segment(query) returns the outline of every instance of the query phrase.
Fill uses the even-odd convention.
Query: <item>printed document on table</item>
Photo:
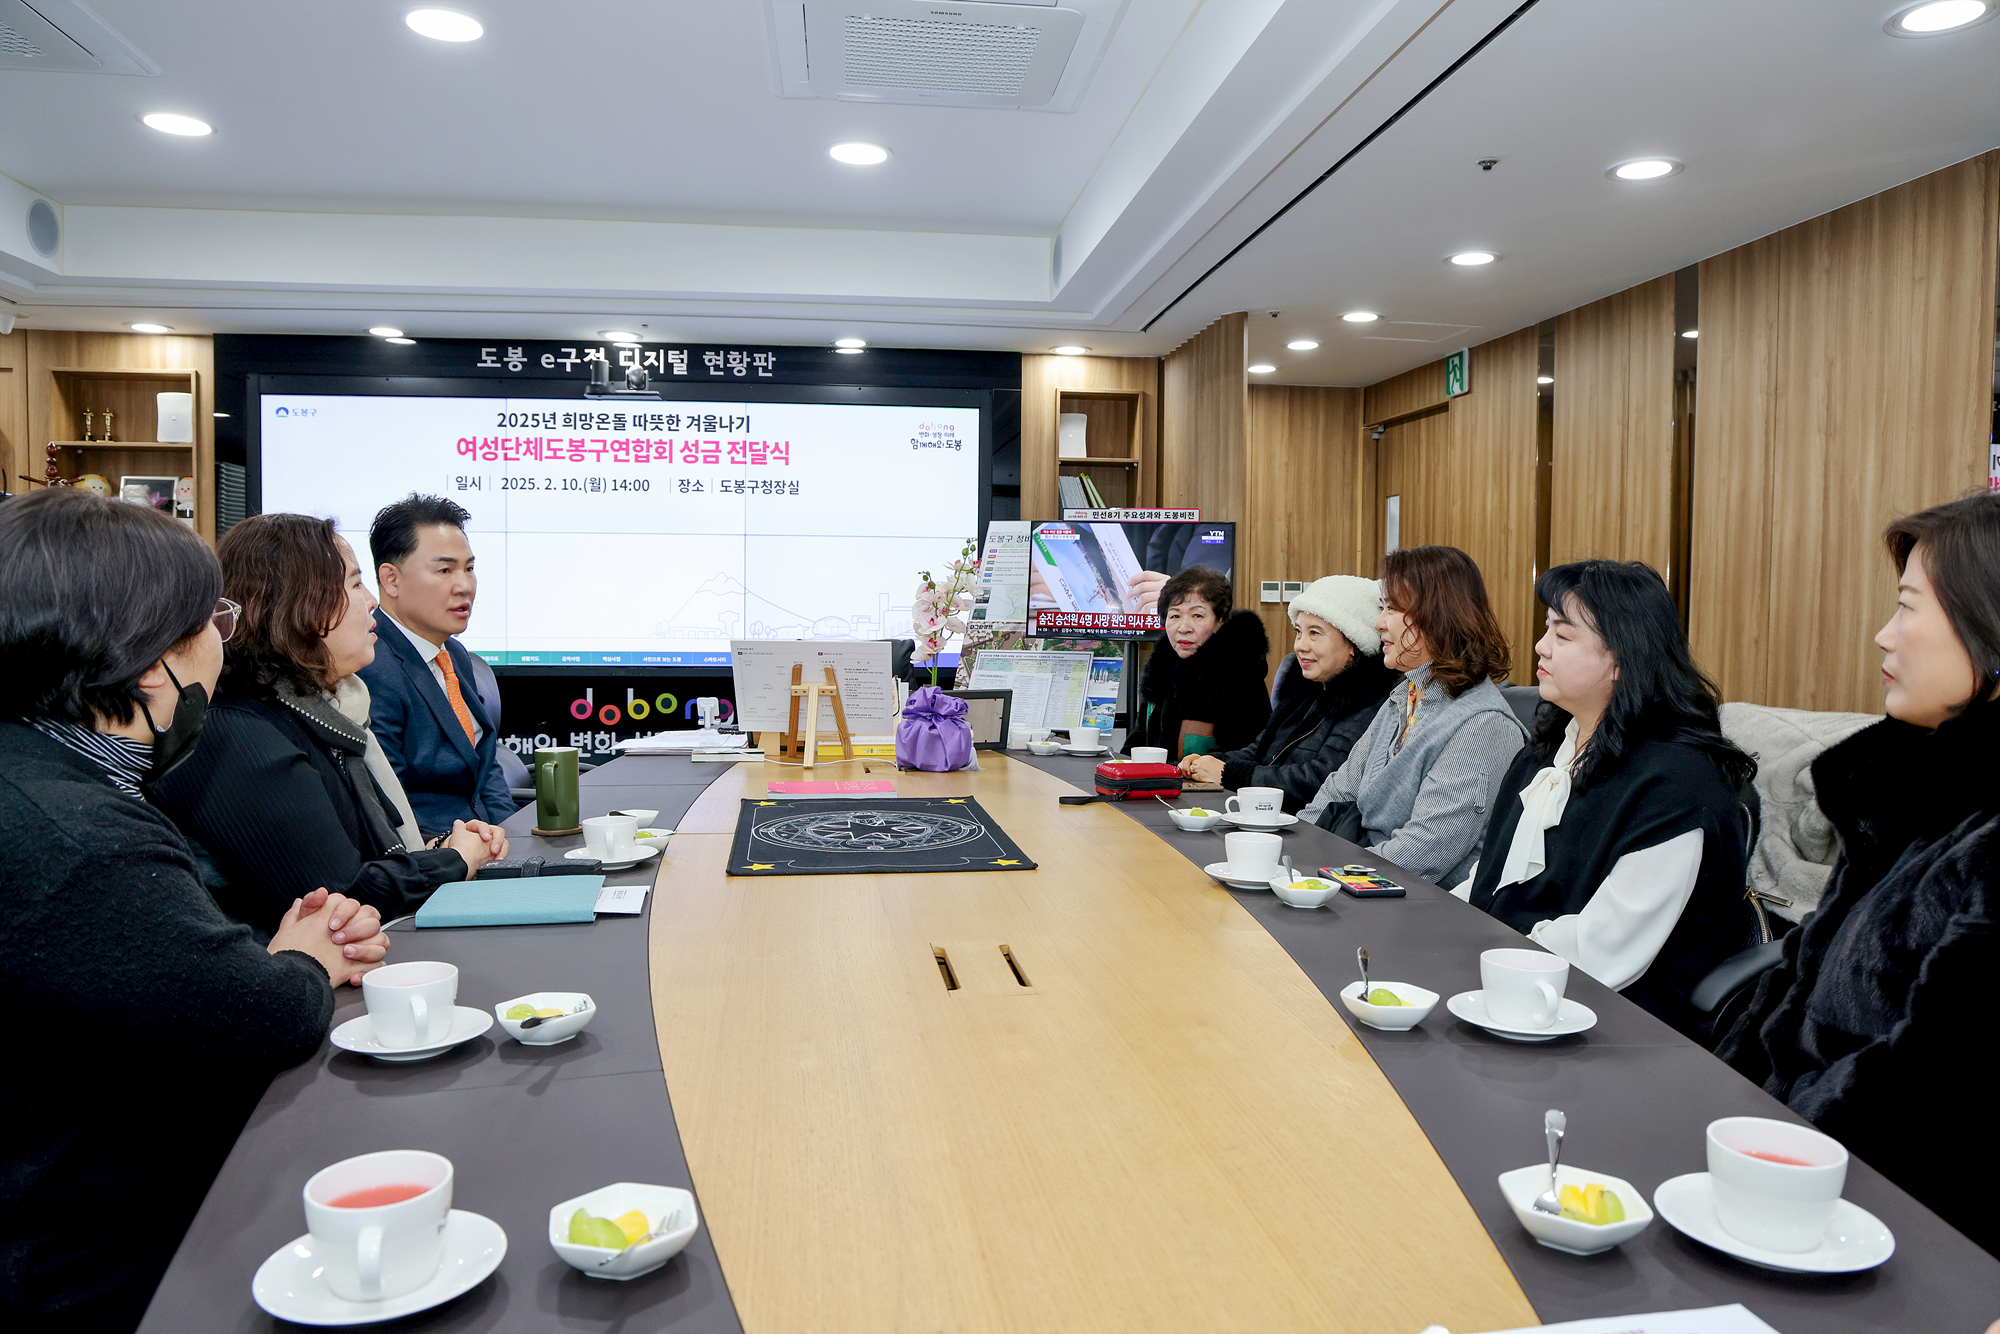
[[[834,669],[850,734],[894,733],[897,696],[890,670],[890,645],[885,641],[797,640],[731,640],[732,669],[736,691],[736,723],[743,732],[774,732],[788,729],[793,666],[801,666],[801,684],[825,684],[824,668]],[[822,702],[818,727],[820,733],[833,733],[836,724],[830,702]]]
[[[637,914],[643,911],[650,885],[606,886],[600,891],[593,910],[598,914]]]
[[[1556,1324],[1487,1332],[1491,1334],[1779,1334],[1776,1330],[1739,1303],[1724,1306],[1659,1313],[1585,1319]]]
[[[1029,731],[1047,729],[1045,718],[1052,679],[1048,674],[1015,672],[1007,674],[1007,684],[1001,686],[975,687],[985,689],[1010,689],[1013,693],[1009,722],[1009,734],[1005,740],[1006,747],[1018,749],[1027,747]]]
[[[1084,651],[1024,651],[984,649],[975,659],[971,684],[972,689],[1012,689],[1017,691],[1012,722],[1018,726],[1062,729],[1079,726],[1090,678],[1092,654]],[[1019,678],[1037,676],[1046,680],[1046,700],[1038,723],[1022,703]]]

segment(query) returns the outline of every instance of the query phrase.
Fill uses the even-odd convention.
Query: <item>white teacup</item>
[[[1558,1015],[1569,972],[1569,963],[1560,957],[1542,950],[1513,948],[1486,950],[1479,956],[1484,1003],[1489,1016],[1502,1026],[1523,1029],[1543,1029],[1552,1026]]]
[[[1820,1244],[1844,1187],[1849,1155],[1844,1147],[1823,1133],[1787,1122],[1757,1117],[1729,1117],[1710,1122],[1706,1136],[1707,1160],[1718,1224],[1743,1242],[1772,1251],[1795,1254],[1810,1251]]]
[[[1240,873],[1245,878],[1268,878],[1277,872],[1283,840],[1276,834],[1232,832],[1224,836],[1226,860],[1233,873]]]
[[[438,961],[413,961],[376,968],[363,976],[363,991],[374,1037],[383,1046],[393,1048],[417,1048],[442,1044],[450,1032],[460,971],[455,966]]]
[[[1082,726],[1069,728],[1070,747],[1085,750],[1096,750],[1100,744],[1100,728]]]
[[[1225,801],[1225,812],[1234,816],[1243,824],[1276,825],[1283,815],[1282,805],[1284,794],[1283,789],[1266,787],[1245,787]]]
[[[592,857],[606,861],[628,860],[635,855],[638,820],[630,814],[593,817],[583,820],[581,824],[586,846]]]
[[[392,1149],[353,1157],[326,1167],[309,1179],[303,1190],[304,1211],[316,1258],[324,1267],[324,1280],[336,1296],[349,1301],[373,1301],[405,1295],[428,1283],[440,1266],[453,1191],[453,1166],[449,1160],[432,1152]],[[394,1193],[396,1188],[420,1187],[421,1192],[392,1202],[344,1207],[334,1202],[368,1192]]]
[[[1165,747],[1133,747],[1130,753],[1133,761],[1145,763],[1166,763],[1168,759],[1168,752]]]

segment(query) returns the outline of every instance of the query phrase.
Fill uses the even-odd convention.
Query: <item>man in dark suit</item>
[[[497,736],[474,683],[470,654],[455,638],[468,624],[477,591],[474,558],[464,531],[469,512],[446,498],[413,494],[380,510],[370,528],[370,547],[378,578],[377,652],[373,663],[360,672],[371,693],[370,725],[402,783],[420,827],[427,833],[451,829],[455,820],[481,820],[497,825],[517,809],[495,755]]]

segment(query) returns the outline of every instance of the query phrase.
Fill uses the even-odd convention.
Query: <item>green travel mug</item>
[[[541,836],[575,834],[581,832],[579,784],[579,750],[575,747],[548,747],[534,751],[537,823],[531,833]]]

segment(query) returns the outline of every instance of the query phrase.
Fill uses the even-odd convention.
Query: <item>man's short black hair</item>
[[[214,554],[191,529],[162,512],[68,488],[50,488],[0,505],[0,717],[29,720],[48,716],[92,727],[100,717],[126,724],[145,695],[137,683],[166,652],[204,630],[223,591],[221,572]]]
[[[412,493],[408,497],[386,506],[377,513],[371,524],[369,542],[374,571],[384,564],[400,565],[418,546],[417,530],[421,527],[441,525],[457,527],[463,532],[470,519],[469,511],[445,497]]]

